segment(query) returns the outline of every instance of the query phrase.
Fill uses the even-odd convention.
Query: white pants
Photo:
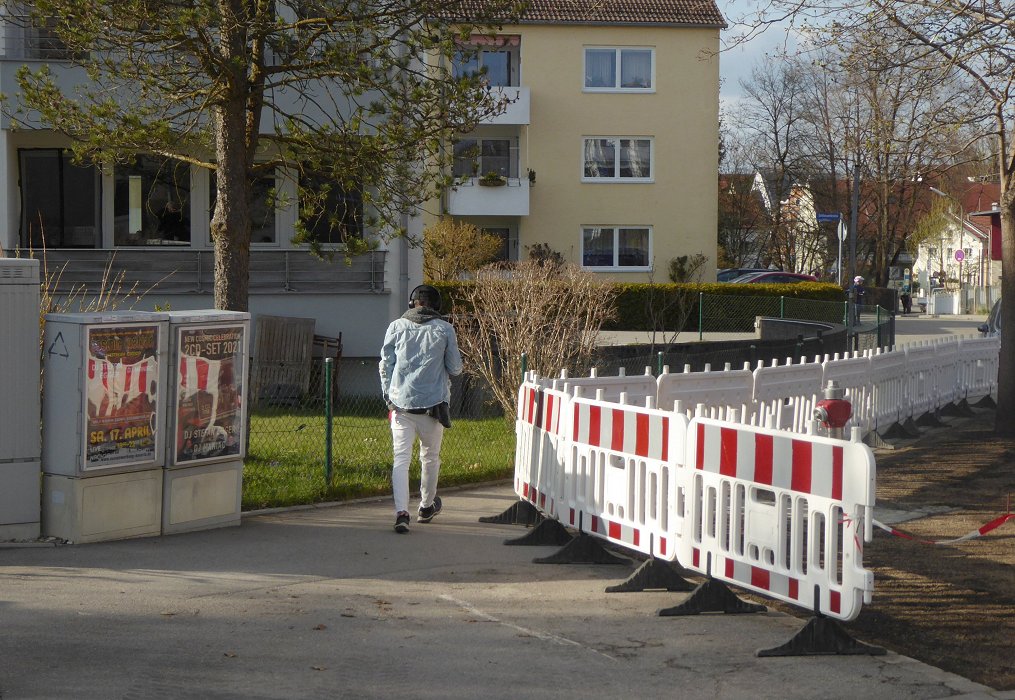
[[[420,486],[420,508],[432,505],[436,492],[440,466],[440,452],[444,428],[437,420],[424,414],[414,414],[392,410],[389,414],[393,443],[393,460],[392,479],[395,513],[408,512],[409,490],[409,468],[414,442],[418,435],[420,442],[421,479]]]

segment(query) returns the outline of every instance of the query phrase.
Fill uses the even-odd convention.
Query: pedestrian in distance
[[[410,520],[408,473],[414,442],[419,438],[421,467],[420,498],[417,522],[428,523],[442,510],[441,498],[436,494],[440,467],[440,452],[444,428],[450,428],[450,376],[461,374],[462,361],[454,328],[440,313],[441,299],[439,291],[430,285],[420,285],[410,293],[409,310],[388,325],[381,351],[379,369],[382,391],[389,413],[393,445],[392,485],[395,510],[395,532],[408,533]]]
[[[850,290],[851,299],[853,303],[854,325],[859,325],[861,308],[864,303],[865,291],[864,283],[865,283],[864,277],[858,275],[854,277]]]

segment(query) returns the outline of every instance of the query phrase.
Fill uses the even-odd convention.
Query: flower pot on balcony
[[[506,179],[498,174],[490,172],[478,179],[478,185],[486,187],[499,187],[506,184]]]

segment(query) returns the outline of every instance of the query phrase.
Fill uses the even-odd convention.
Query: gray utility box
[[[168,318],[165,314],[140,312],[47,314],[45,331],[45,379],[43,393],[43,428],[42,469],[44,473],[76,477],[144,470],[162,466],[164,462]]]
[[[40,278],[38,260],[0,258],[0,393],[0,540],[37,539],[40,533],[39,483],[40,479],[39,332]]]
[[[163,473],[161,468],[106,475],[95,475],[83,478],[44,474],[42,486],[43,495],[42,530],[45,535],[61,538],[74,543],[94,542],[159,535],[161,530]]]
[[[163,533],[169,533],[239,524],[243,465],[246,448],[248,375],[249,313],[211,310],[169,312],[170,373],[167,412],[169,429],[166,447],[163,498]]]
[[[42,469],[43,473],[42,534],[79,542],[90,542],[160,534],[163,473],[167,419],[165,408],[167,379],[168,316],[160,313],[132,312],[104,313],[47,314],[45,332],[45,376],[43,392],[43,424]]]

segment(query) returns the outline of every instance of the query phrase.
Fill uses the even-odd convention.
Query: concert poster
[[[177,398],[174,461],[175,465],[209,461],[220,461],[224,458],[242,456],[244,424],[244,387],[245,327],[241,325],[222,325],[211,327],[197,327],[181,326],[177,332],[178,365],[176,390]]]
[[[97,326],[87,328],[87,340],[85,470],[156,461],[156,445],[159,329],[158,325],[131,325],[110,327]]]

